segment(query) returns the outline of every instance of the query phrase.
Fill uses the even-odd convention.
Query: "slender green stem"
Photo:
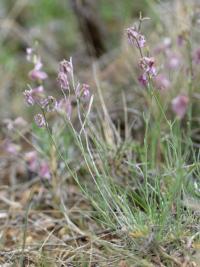
[[[74,173],[73,172],[66,161],[64,157],[61,153],[52,135],[50,128],[49,128],[45,113],[43,109],[42,108],[42,112],[45,120],[45,125],[51,141],[55,148],[60,158],[63,162],[64,163],[66,168],[70,173],[72,176],[73,177],[74,177]]]

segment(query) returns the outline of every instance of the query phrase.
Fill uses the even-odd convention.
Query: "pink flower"
[[[48,76],[46,73],[46,72],[34,69],[33,70],[29,72],[29,77],[33,80],[45,80]]]
[[[44,94],[43,95],[44,90],[43,86],[39,86],[37,87],[32,89],[26,90],[24,92],[25,101],[27,104],[28,105],[34,105],[36,103],[40,103],[40,101]]]
[[[37,125],[37,126],[41,128],[45,126],[45,119],[43,115],[39,113],[40,114],[36,114],[34,117],[35,122]]]
[[[155,79],[155,83],[157,87],[157,88],[162,90],[163,89],[167,89],[169,88],[171,84],[168,78],[163,74],[158,74]]]
[[[89,100],[90,96],[90,86],[89,85],[84,83],[82,86],[81,93],[82,98],[85,100]]]
[[[128,40],[131,45],[135,45],[136,47],[140,48],[144,47],[146,42],[145,37],[138,32],[134,26],[127,29],[127,34]]]
[[[27,161],[29,170],[33,172],[37,172],[38,168],[38,159],[37,152],[35,151],[31,151],[26,153],[25,154],[25,160]]]
[[[172,100],[172,109],[173,111],[179,119],[182,119],[184,116],[187,110],[188,105],[189,101],[189,98],[187,96],[183,95],[178,95],[177,97]]]
[[[79,83],[76,89],[76,96],[82,100],[84,101],[88,101],[90,98],[91,93],[90,92],[90,86],[87,84],[83,83],[81,86]]]
[[[35,104],[35,101],[32,94],[32,89],[28,90],[25,90],[23,94],[25,98],[25,101],[27,105],[32,106]]]
[[[146,74],[141,74],[143,75],[140,75],[138,79],[139,83],[143,86],[147,86],[148,81],[147,76]]]
[[[72,61],[70,61],[64,60],[60,62],[59,67],[59,72],[62,72],[66,74],[66,75],[72,73],[73,69]]]
[[[43,161],[40,165],[39,169],[39,173],[38,173],[41,178],[50,179],[51,177],[51,175],[49,165],[47,162]]]
[[[144,57],[140,59],[140,65],[142,69],[146,72],[148,72],[149,68],[150,68],[154,65],[155,61],[153,57]]]
[[[61,89],[65,89],[69,90],[69,74],[73,75],[73,66],[71,58],[70,61],[64,60],[60,62],[59,66],[59,70],[57,80],[59,85]]]
[[[51,112],[55,111],[55,110],[57,107],[57,100],[52,96],[48,96],[47,98],[43,99],[40,103],[42,107],[42,108],[46,109],[47,112]]]
[[[143,35],[139,35],[137,39],[137,43],[138,47],[142,48],[143,47],[145,46],[146,41],[144,36]]]
[[[33,80],[44,80],[49,76],[45,73],[47,72],[42,71],[41,69],[43,65],[41,62],[42,61],[38,58],[37,57],[35,64],[34,69],[29,72],[29,77]]]
[[[44,97],[44,87],[43,86],[39,86],[35,88],[34,88],[31,90],[33,99],[34,99],[34,101],[39,103],[41,98]]]
[[[69,85],[68,78],[67,74],[63,72],[59,72],[58,75],[57,80],[59,85],[61,89],[69,89]]]
[[[156,76],[157,72],[156,73],[156,68],[154,67],[155,61],[153,57],[144,57],[140,59],[140,63],[139,64],[141,68],[144,72],[146,74],[148,74],[152,79],[152,77]]]

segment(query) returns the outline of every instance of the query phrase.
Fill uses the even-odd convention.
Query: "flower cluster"
[[[150,81],[153,80],[153,84],[156,88],[162,90],[171,88],[171,82],[166,75],[162,73],[158,73],[155,66],[155,61],[154,57],[149,56],[149,51],[146,57],[144,49],[146,42],[145,37],[140,33],[139,28],[131,27],[126,30],[128,40],[130,44],[135,46],[139,51],[140,56],[139,65],[141,71],[142,69],[142,74],[138,77],[139,83],[143,86],[148,86]],[[165,55],[166,61],[163,66],[168,70],[176,70],[180,68],[181,62],[181,58],[177,52],[172,51],[172,41],[170,37],[165,37],[161,43],[157,45],[154,51],[155,54],[159,54],[161,53]],[[180,94],[172,100],[171,104],[172,110],[176,115],[178,119],[182,119],[186,113],[189,101],[189,98],[185,95]],[[194,53],[192,58],[194,63],[199,64],[200,60],[200,49],[197,49]],[[140,19],[140,24],[142,21]]]
[[[40,104],[40,103],[44,96],[44,87],[41,85],[35,88],[31,88],[27,90],[25,90],[23,94],[24,94],[26,104],[30,106],[33,106],[35,104]]]
[[[87,103],[90,98],[90,88],[88,84],[84,83],[82,84],[78,83],[76,84],[74,78],[72,59],[68,61],[64,60],[59,63],[59,69],[57,79],[57,81],[62,93],[62,98],[58,101],[52,96],[46,96],[44,88],[41,83],[49,76],[41,70],[42,66],[40,57],[34,53],[33,49],[27,47],[27,61],[34,63],[34,68],[29,73],[29,77],[33,80],[39,84],[34,88],[29,87],[28,89],[24,91],[24,95],[25,101],[28,106],[38,106],[42,112],[35,115],[34,120],[38,127],[42,127],[47,126],[47,122],[45,121],[44,112],[52,112],[56,111],[60,114],[64,115],[70,120],[72,112],[72,108],[71,101],[72,96],[71,91],[73,91],[75,98]]]
[[[154,78],[157,74],[157,72],[155,66],[155,61],[153,57],[142,57],[140,60],[139,65],[141,69],[143,72],[141,76],[139,78],[139,82],[144,86],[146,86],[148,84],[148,80]]]
[[[59,85],[61,89],[65,89],[63,90],[69,89],[69,87],[68,76],[63,72],[59,72],[58,75],[57,80]]]
[[[155,66],[155,59],[152,57],[148,57],[143,55],[143,53],[142,49],[145,45],[146,43],[146,39],[134,26],[127,29],[127,36],[129,43],[139,49],[139,52],[141,57],[139,63],[140,68],[143,72],[139,77],[139,81],[143,86],[147,86],[149,80],[153,78],[157,75],[157,72]]]
[[[57,103],[56,99],[52,96],[45,97],[45,92],[44,87],[45,86],[41,85],[42,81],[46,79],[49,76],[45,73],[47,72],[42,71],[42,67],[43,65],[40,58],[37,54],[35,54],[32,48],[27,48],[26,53],[27,53],[27,57],[26,57],[28,61],[34,64],[34,68],[29,72],[29,78],[33,80],[38,84],[37,86],[33,88],[29,87],[29,89],[25,90],[23,94],[24,96],[25,101],[28,106],[32,106],[37,105],[41,109],[48,112],[52,112],[52,111],[56,110],[57,104]],[[44,127],[45,125],[45,119],[43,115],[44,114],[39,113],[34,116],[35,123],[36,123],[38,127]]]
[[[71,95],[71,90],[75,96],[76,100],[80,100],[83,102],[88,102],[90,98],[90,86],[87,84],[83,83],[82,86],[78,81],[77,86],[74,79],[73,66],[71,57],[69,61],[65,60],[61,61],[59,65],[59,69],[57,79],[57,81],[62,92],[64,96],[64,98],[59,101],[57,106],[57,110],[62,114],[66,114],[68,119],[70,119],[72,112],[71,97],[67,97],[65,91],[67,90],[69,95]]]
[[[64,60],[60,62],[59,66],[59,70],[57,80],[59,85],[62,90],[69,90],[70,88],[69,80],[71,75],[72,77],[73,73],[73,66],[71,58],[70,61]]]

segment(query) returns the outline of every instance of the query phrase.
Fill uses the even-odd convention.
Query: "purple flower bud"
[[[155,61],[153,57],[144,57],[140,59],[140,63],[139,64],[141,68],[144,72],[144,73],[148,74],[151,78],[157,75],[156,68],[154,66]]]
[[[81,97],[85,100],[89,100],[90,96],[90,86],[87,84],[83,84],[82,86],[81,93]]]
[[[43,96],[44,98],[44,93],[43,95],[44,90],[43,86],[38,86],[38,87],[31,89],[27,90],[26,89],[24,93],[25,101],[27,104],[27,105],[31,106],[29,105],[35,105],[33,104],[37,103],[39,104],[42,98]]]
[[[138,32],[134,26],[127,29],[127,34],[128,40],[131,45],[135,45],[135,46],[140,48],[144,47],[146,42],[145,37]]]
[[[34,69],[29,72],[29,77],[33,80],[44,80],[48,77],[47,73],[41,70],[41,69],[43,65],[41,62],[40,58],[37,58],[36,56],[36,60],[35,64]]]
[[[143,35],[139,35],[137,41],[138,48],[139,47],[141,48],[145,46],[146,41],[144,36]]]
[[[73,66],[71,61],[64,60],[60,62],[59,67],[59,72],[62,72],[66,74],[66,75],[70,74],[73,70]]]
[[[91,93],[90,92],[90,86],[87,84],[83,83],[82,85],[78,84],[76,90],[76,95],[77,97],[82,99],[83,100],[88,101],[90,98]]]
[[[156,68],[153,66],[152,67],[151,66],[147,72],[150,76],[151,77],[155,77],[157,74]]]
[[[50,179],[51,177],[51,175],[49,165],[47,162],[43,161],[40,165],[39,169],[39,173],[38,173],[41,178]]]
[[[32,89],[28,90],[25,90],[23,94],[25,98],[25,101],[28,106],[33,106],[35,103],[35,101],[32,94]]]
[[[146,87],[148,82],[147,75],[145,74],[143,74],[139,76],[138,80],[141,85],[145,87]]]
[[[48,104],[48,99],[46,98],[42,98],[40,99],[39,99],[38,103],[41,108],[44,109],[45,109]]]
[[[63,72],[59,72],[58,75],[57,80],[59,85],[61,89],[66,89],[64,90],[69,89],[69,85],[68,78],[67,74],[66,74]]]
[[[140,59],[140,64],[141,68],[145,71],[152,67],[154,65],[155,61],[153,57],[144,57]]]
[[[183,95],[178,95],[177,97],[172,100],[172,109],[175,114],[176,114],[179,119],[182,119],[184,116],[187,110],[188,105],[189,101],[189,98],[187,96]]]
[[[53,112],[57,107],[57,101],[53,96],[49,96],[41,102],[41,105],[43,109],[44,107],[47,111],[48,112]]]
[[[37,126],[41,128],[45,126],[45,119],[43,115],[39,113],[40,114],[36,114],[34,117],[35,122],[37,125]]]
[[[41,84],[41,86],[36,87],[32,89],[32,93],[35,97],[35,95],[40,95],[44,93],[44,88]]]
[[[48,76],[46,72],[34,69],[33,70],[29,72],[29,77],[33,80],[45,80]]]

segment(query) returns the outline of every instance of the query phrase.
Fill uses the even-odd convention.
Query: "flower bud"
[[[39,113],[40,114],[36,114],[34,117],[35,122],[37,125],[37,126],[41,128],[45,126],[45,119],[43,115]]]

